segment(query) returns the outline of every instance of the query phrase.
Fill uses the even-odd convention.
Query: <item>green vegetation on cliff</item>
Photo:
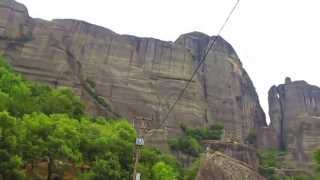
[[[176,155],[179,161],[182,162],[183,167],[185,167],[184,171],[184,175],[182,179],[187,180],[194,180],[198,172],[201,161],[200,154],[205,151],[201,144],[201,141],[206,140],[220,140],[222,136],[224,129],[222,125],[218,124],[214,124],[207,128],[192,128],[194,129],[189,128],[184,125],[180,125],[183,132],[182,136],[178,138],[169,139],[168,144],[172,153]]]
[[[317,149],[314,153],[315,167],[316,165],[315,169],[316,167],[316,172],[320,173],[320,148],[318,151]]]
[[[169,140],[168,143],[171,150],[176,153],[181,152],[187,156],[198,157],[201,152],[203,151],[202,146],[200,145],[202,140],[220,140],[223,133],[223,126],[219,124],[214,124],[216,125],[212,125],[208,128],[198,128],[192,129],[187,127],[181,124],[181,128],[184,133],[184,135],[178,138],[172,139]]]
[[[48,86],[27,81],[13,71],[9,65],[5,62],[4,58],[0,57],[0,180],[31,179],[61,179],[65,176],[81,179],[89,179],[100,180],[104,179],[117,180],[128,179],[132,176],[133,160],[133,154],[135,146],[136,131],[128,121],[124,119],[111,120],[108,118],[92,118],[85,114],[84,105],[79,98],[69,88],[52,88]],[[138,168],[146,179],[164,180],[168,179],[173,180],[178,178],[182,172],[179,164],[174,157],[162,153],[154,149],[143,148],[142,153],[141,162]]]
[[[284,158],[287,153],[286,151],[270,150],[259,151],[260,163],[259,173],[264,176],[269,180],[316,180],[320,179],[320,176],[317,176],[317,172],[313,173],[312,174],[312,169],[310,173],[311,174],[307,174],[295,175],[289,175],[283,172],[287,170],[289,170],[285,168],[285,162]],[[315,152],[315,159],[317,166],[320,165],[320,151]],[[319,158],[318,160],[316,159]]]

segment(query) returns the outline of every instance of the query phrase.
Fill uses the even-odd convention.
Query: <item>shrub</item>
[[[153,180],[174,180],[178,179],[178,173],[169,165],[163,162],[157,162],[152,168],[152,174]]]

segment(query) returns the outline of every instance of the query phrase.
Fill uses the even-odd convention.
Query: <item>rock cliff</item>
[[[246,166],[257,171],[259,167],[259,161],[258,154],[256,149],[246,145],[233,142],[227,142],[211,140],[206,140],[208,141],[203,141],[202,143],[206,148],[206,152],[211,152],[209,153],[216,152],[220,152],[232,158],[242,162],[246,164]]]
[[[254,170],[247,166],[247,164],[246,164],[241,161],[239,161],[221,153],[217,152],[211,154],[207,154],[200,168],[196,178],[198,180],[266,180],[265,178],[260,175]]]
[[[311,162],[313,151],[320,148],[320,106],[320,88],[309,84],[304,81],[292,81],[288,77],[284,84],[272,87],[269,92],[269,111],[271,122],[271,128],[275,129],[279,141],[278,148],[281,149],[287,149],[289,153],[288,152],[287,160],[295,162],[293,163],[300,168],[307,168],[306,164]]]
[[[191,76],[194,69],[213,37],[197,32],[182,35],[174,42],[167,42],[152,38],[141,38],[128,35],[120,35],[108,29],[85,22],[68,19],[61,19],[50,21],[31,18],[25,6],[12,0],[0,0],[0,52],[8,58],[16,71],[24,74],[26,78],[45,82],[57,86],[67,86],[73,88],[86,102],[88,111],[96,115],[100,114],[119,115],[133,121],[137,128],[144,129],[158,128],[169,108]],[[266,125],[264,113],[260,107],[257,94],[249,77],[232,47],[223,38],[219,37],[216,46],[209,53],[207,60],[194,80],[165,123],[166,131],[159,131],[171,135],[179,133],[179,127],[182,123],[193,127],[220,122],[225,125],[225,137],[236,139],[242,142],[249,134]]]

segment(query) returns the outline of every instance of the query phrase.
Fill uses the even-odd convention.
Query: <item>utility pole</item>
[[[140,127],[138,126],[136,127],[138,134],[138,138],[136,138],[135,147],[134,161],[133,174],[133,180],[140,180],[140,174],[137,173],[137,169],[139,162],[141,148],[144,146],[144,132],[140,132]],[[144,117],[140,118],[137,117],[133,119],[133,126],[135,127],[136,120],[142,120],[142,128],[143,130],[147,127],[144,126],[146,126],[144,121],[145,119]],[[139,122],[138,123],[139,125]]]
[[[137,177],[137,168],[139,161],[141,147],[144,145],[144,139],[142,138],[137,138],[136,141],[135,159],[134,167],[133,172],[133,180],[138,180],[136,179]]]

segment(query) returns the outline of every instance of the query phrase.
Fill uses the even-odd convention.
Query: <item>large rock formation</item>
[[[295,81],[291,82],[290,78],[287,78],[285,83],[278,86],[273,86],[269,92],[269,111],[271,122],[271,128],[275,129],[279,141],[278,148],[281,149],[287,149],[289,153],[286,160],[293,161],[294,165],[300,168],[307,168],[306,164],[311,162],[313,151],[320,148],[320,88],[315,86],[310,85],[304,81]]]
[[[265,178],[260,175],[253,169],[247,166],[248,165],[241,161],[239,161],[221,153],[217,152],[212,154],[208,154],[204,160],[204,161],[200,167],[199,171],[196,178],[198,180],[266,180]]]
[[[257,150],[254,148],[246,145],[233,142],[229,142],[210,140],[206,140],[208,141],[203,141],[202,143],[206,148],[206,152],[211,152],[209,153],[216,152],[222,152],[222,153],[240,161],[244,163],[249,167],[255,170],[258,170],[259,166],[259,160]]]
[[[191,76],[193,70],[200,60],[210,41],[216,38],[197,32],[181,35],[176,42],[167,42],[151,38],[142,38],[126,35],[120,35],[107,29],[81,21],[66,19],[47,21],[29,17],[27,10],[24,6],[12,0],[0,0],[0,51],[9,59],[15,70],[23,74],[29,79],[47,82],[53,85],[60,85],[72,87],[86,101],[89,112],[99,114],[112,111],[135,122],[137,128],[148,129],[168,127],[160,133],[174,134],[179,132],[180,123],[195,127],[222,121],[225,126],[226,132],[224,136],[242,141],[251,133],[266,125],[264,114],[260,106],[255,89],[233,48],[219,36],[214,48],[209,53],[206,62],[170,115],[167,121],[162,122],[170,107]]]

